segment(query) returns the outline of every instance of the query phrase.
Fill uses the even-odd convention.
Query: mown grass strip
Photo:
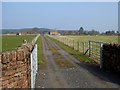
[[[43,47],[42,40],[43,36],[40,36],[36,42],[36,43],[38,46],[38,64],[39,64],[41,68],[43,68],[45,64],[45,58],[43,52]]]
[[[57,53],[57,49],[53,47],[51,46],[53,45],[50,45],[46,37],[45,36],[46,43],[48,47],[52,52],[52,54],[56,54]]]
[[[60,67],[58,68],[73,68],[74,66],[72,63],[67,60],[58,52],[56,48],[55,48],[51,45],[49,43],[47,39],[46,38],[46,42],[53,55],[55,63]]]
[[[89,58],[89,57],[84,55],[77,51],[76,51],[70,47],[69,47],[66,45],[53,38],[49,37],[52,41],[59,45],[60,47],[71,55],[75,57],[77,60],[88,63],[92,63],[93,60]]]
[[[75,66],[67,60],[60,56],[55,55],[57,56],[54,58],[55,63],[61,68],[73,68]]]

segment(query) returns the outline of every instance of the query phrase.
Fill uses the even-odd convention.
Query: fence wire
[[[56,37],[52,37],[54,38],[68,46],[72,48],[77,51],[79,51],[79,52],[84,54],[88,56],[100,64],[101,64],[102,58],[102,48],[103,42],[91,41],[86,42],[82,42],[78,40],[74,40],[69,38],[70,37],[62,37],[58,36]]]

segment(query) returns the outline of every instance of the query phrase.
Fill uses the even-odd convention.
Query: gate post
[[[91,47],[90,43],[91,45],[90,40],[88,44],[89,52],[89,58],[91,55]]]
[[[102,67],[102,53],[103,47],[103,43],[100,43],[100,70]]]
[[[31,88],[35,88],[35,84],[36,76],[38,68],[37,61],[37,45],[36,43],[32,51],[30,56],[31,60]]]

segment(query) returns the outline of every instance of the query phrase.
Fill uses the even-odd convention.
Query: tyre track
[[[38,80],[40,81],[36,81],[36,87],[39,88],[43,88],[41,87],[48,88],[65,88],[65,87],[69,88],[66,82],[63,78],[61,74],[60,75],[59,70],[54,62],[53,56],[52,53],[48,47],[44,38],[43,37],[42,43],[43,41],[43,52],[45,56],[46,67],[44,71],[42,72],[37,72],[39,73],[38,79],[40,77],[42,77]],[[44,74],[42,75],[41,73],[42,73]],[[45,77],[46,76],[48,77]],[[42,78],[44,79],[41,79]]]

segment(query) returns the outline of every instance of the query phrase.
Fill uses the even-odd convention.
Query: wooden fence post
[[[69,39],[67,37],[67,44],[69,47]]]
[[[69,45],[69,39],[67,37],[68,41],[68,47]]]
[[[89,40],[88,44],[89,52],[89,58],[91,55],[91,42]]]
[[[79,43],[79,50],[78,50],[80,53],[80,40]]]
[[[65,39],[64,43],[66,46],[66,38],[63,39]]]
[[[75,51],[75,41],[72,42],[74,42],[73,44],[73,48]]]
[[[74,39],[73,41],[73,50],[74,48]]]
[[[70,38],[70,47],[72,47],[72,40]]]
[[[79,52],[79,39],[77,42],[77,49]]]
[[[82,42],[83,46],[83,54],[84,52],[84,42]]]
[[[65,44],[66,46],[66,37],[64,42]]]
[[[71,38],[71,49],[73,45],[73,40]]]
[[[66,39],[66,46],[67,44],[67,37]]]

